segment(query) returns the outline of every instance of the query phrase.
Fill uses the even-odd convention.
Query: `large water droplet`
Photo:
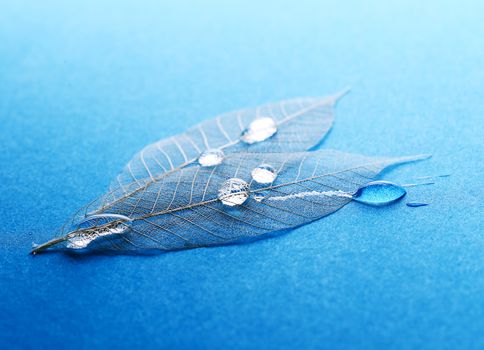
[[[269,138],[274,135],[277,131],[277,125],[275,121],[271,118],[267,117],[258,118],[253,121],[249,124],[248,128],[243,131],[241,136],[241,140],[246,143],[251,144],[263,141]]]
[[[251,174],[253,179],[257,182],[261,184],[267,184],[271,183],[276,179],[277,175],[273,167],[267,164],[261,164],[252,170]]]
[[[231,206],[235,206],[243,204],[247,200],[249,196],[249,184],[243,180],[238,178],[231,178],[223,183],[221,187],[218,192],[218,198],[224,205]]]
[[[220,149],[207,149],[201,153],[198,159],[199,164],[205,167],[213,166],[221,164],[224,158],[224,154],[222,150]]]
[[[97,238],[97,236],[94,236],[86,234],[79,234],[72,237],[67,240],[67,248],[74,249],[82,249],[87,247],[93,240]]]
[[[406,190],[402,187],[396,184],[386,181],[375,181],[367,184],[359,188],[357,192],[352,196],[353,200],[363,203],[368,205],[379,206],[390,204],[397,201],[402,198],[406,194]]]
[[[100,237],[117,234],[123,233],[127,228],[127,224],[118,222],[113,222],[112,224],[107,226],[96,228],[91,228],[86,230],[82,230],[73,233],[68,236],[66,247],[72,249],[81,249],[85,248],[93,241]]]

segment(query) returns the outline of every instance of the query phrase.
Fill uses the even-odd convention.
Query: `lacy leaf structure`
[[[220,150],[226,154],[238,152],[287,152],[304,151],[316,146],[332,127],[334,116],[334,107],[336,103],[347,91],[343,91],[333,96],[318,98],[303,98],[288,100],[223,114],[213,119],[205,121],[191,128],[182,134],[161,140],[144,148],[137,154],[133,158],[111,184],[109,194],[103,197],[103,206],[109,205],[113,201],[126,196],[144,187],[148,184],[159,179],[165,175],[196,162],[202,152],[213,149]],[[252,121],[264,118],[269,118],[275,121],[277,131],[273,136],[263,142],[248,143],[241,141],[241,135],[248,127]]]
[[[305,151],[318,145],[331,126],[334,106],[340,94],[333,97],[321,98],[297,99],[226,114],[201,124],[180,135],[149,145],[134,157],[113,183],[109,192],[77,213],[65,227],[62,236],[32,249],[33,254],[48,249],[103,252],[108,251],[123,253],[154,251],[167,251],[218,245],[264,237],[270,233],[290,229],[331,214],[351,201],[352,195],[362,186],[376,178],[386,167],[427,157],[375,158],[329,150]],[[202,158],[206,150],[210,150],[207,163]]]

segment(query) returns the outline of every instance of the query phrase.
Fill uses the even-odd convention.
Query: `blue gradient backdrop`
[[[390,1],[355,2],[226,2],[86,1],[76,4],[64,1],[1,1],[0,8],[0,343],[2,348],[219,348],[307,349],[316,348],[484,348],[484,258],[483,201],[484,26],[482,1]],[[353,203],[325,219],[276,238],[245,245],[193,250],[149,257],[105,256],[78,258],[61,254],[27,256],[31,243],[47,240],[70,213],[105,190],[109,182],[135,152],[148,143],[173,134],[217,113],[292,97],[330,94],[350,84],[353,90],[338,106],[335,127],[322,146],[371,155],[435,154],[432,160],[395,169],[384,178],[408,183],[418,176],[452,173],[433,186],[412,189],[407,199],[432,203],[428,207],[408,208],[404,202],[376,210]]]

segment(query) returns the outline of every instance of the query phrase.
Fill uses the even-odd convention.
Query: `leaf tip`
[[[414,161],[426,160],[432,158],[433,155],[431,154],[420,154],[418,155],[407,157]]]
[[[395,163],[393,164],[401,164],[419,161],[430,159],[432,156],[432,154],[417,154],[419,155],[406,156],[400,157],[395,159]]]
[[[341,99],[345,96],[350,93],[351,89],[351,87],[349,86],[347,86],[337,93],[332,96],[333,102],[333,104],[336,104]]]

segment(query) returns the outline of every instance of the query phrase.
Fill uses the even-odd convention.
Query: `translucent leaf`
[[[245,109],[220,115],[213,119],[204,121],[183,133],[157,142],[147,146],[138,153],[133,158],[111,184],[109,194],[103,198],[103,202],[97,205],[106,205],[124,196],[142,188],[148,183],[158,180],[166,174],[196,162],[201,153],[207,150],[222,150],[226,154],[238,152],[284,152],[305,151],[317,145],[331,128],[333,121],[334,105],[347,91],[332,96],[319,98],[305,98],[293,99],[264,105],[254,108]],[[275,134],[262,142],[247,143],[243,141],[243,133],[254,121],[269,119],[274,121],[276,130]],[[94,205],[91,210],[95,209]]]
[[[87,228],[95,237],[90,242],[85,228],[81,227],[53,243],[57,247],[75,249],[78,241],[78,247],[94,251],[133,252],[155,250],[171,250],[223,244],[256,237],[263,237],[269,233],[289,229],[318,219],[332,213],[351,201],[351,196],[363,185],[375,179],[384,168],[401,163],[421,159],[426,156],[394,158],[374,158],[328,150],[294,153],[235,153],[228,155],[223,163],[210,169],[196,165],[179,169],[168,174],[159,181],[152,182],[133,195],[115,203],[105,212],[98,214],[121,220],[106,220],[104,225],[97,228],[102,232],[97,232],[95,227]],[[233,206],[224,204],[220,197],[220,190],[232,178],[247,183],[248,200],[238,201]],[[271,184],[261,184],[253,180],[252,171],[261,164],[269,165],[278,175]],[[236,186],[235,190],[245,190],[245,186]]]

